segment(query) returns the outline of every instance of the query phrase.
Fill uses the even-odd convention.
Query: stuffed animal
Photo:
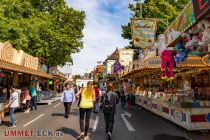
[[[176,53],[175,58],[175,62],[178,62],[179,63],[183,61],[187,58],[187,53],[186,49],[181,41],[177,43],[175,47],[175,55]]]
[[[202,38],[200,42],[199,41],[199,45],[204,46],[210,44],[210,20],[206,19],[202,20],[199,24],[198,22],[198,25],[197,25],[200,30],[203,31],[202,34]]]
[[[158,40],[154,45],[152,49],[155,51],[158,50],[158,56],[160,56],[162,52],[166,49],[166,45],[165,36],[164,34],[160,34],[158,37]]]
[[[188,33],[183,33],[182,36],[182,42],[185,44],[190,41],[190,34]]]
[[[174,51],[172,50],[164,50],[161,55],[162,62],[161,63],[162,74],[161,75],[162,79],[171,80],[175,77],[174,76],[173,70],[175,67],[174,55]]]

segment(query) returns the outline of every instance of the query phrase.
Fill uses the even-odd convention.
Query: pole
[[[140,18],[142,18],[142,4],[141,0],[140,1]]]

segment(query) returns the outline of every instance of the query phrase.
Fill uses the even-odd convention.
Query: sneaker
[[[8,128],[15,128],[16,126],[17,125],[12,125]]]
[[[87,134],[84,138],[84,140],[89,140],[89,136]]]
[[[28,110],[23,113],[29,113],[29,110]]]
[[[108,132],[108,140],[111,140],[111,134],[112,136],[111,132]]]
[[[81,136],[78,136],[77,140],[81,140],[84,139],[84,133],[83,132],[79,135]]]

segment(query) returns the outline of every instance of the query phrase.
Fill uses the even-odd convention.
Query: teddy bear
[[[166,49],[166,45],[165,36],[164,34],[160,34],[158,37],[158,41],[156,42],[155,43],[152,49],[153,50],[155,51],[158,50],[158,54],[156,55],[160,56],[162,52]]]
[[[197,25],[200,30],[203,31],[202,34],[202,38],[200,42],[199,41],[199,45],[204,46],[206,45],[207,47],[210,43],[210,20],[209,19],[205,19],[203,20],[199,23],[197,24],[199,25]]]

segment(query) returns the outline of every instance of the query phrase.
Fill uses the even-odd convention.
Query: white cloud
[[[116,47],[122,47],[128,45],[128,41],[123,39],[121,36],[121,25],[127,24],[129,21],[129,16],[128,4],[133,0],[67,0],[68,5],[78,10],[82,10],[86,12],[86,24],[84,30],[84,39],[83,37],[84,45],[84,49],[79,53],[73,55],[73,59],[74,63],[73,68],[73,74],[83,74],[86,70],[91,71],[96,65],[96,61],[104,61],[108,55],[109,55],[114,51]]]

